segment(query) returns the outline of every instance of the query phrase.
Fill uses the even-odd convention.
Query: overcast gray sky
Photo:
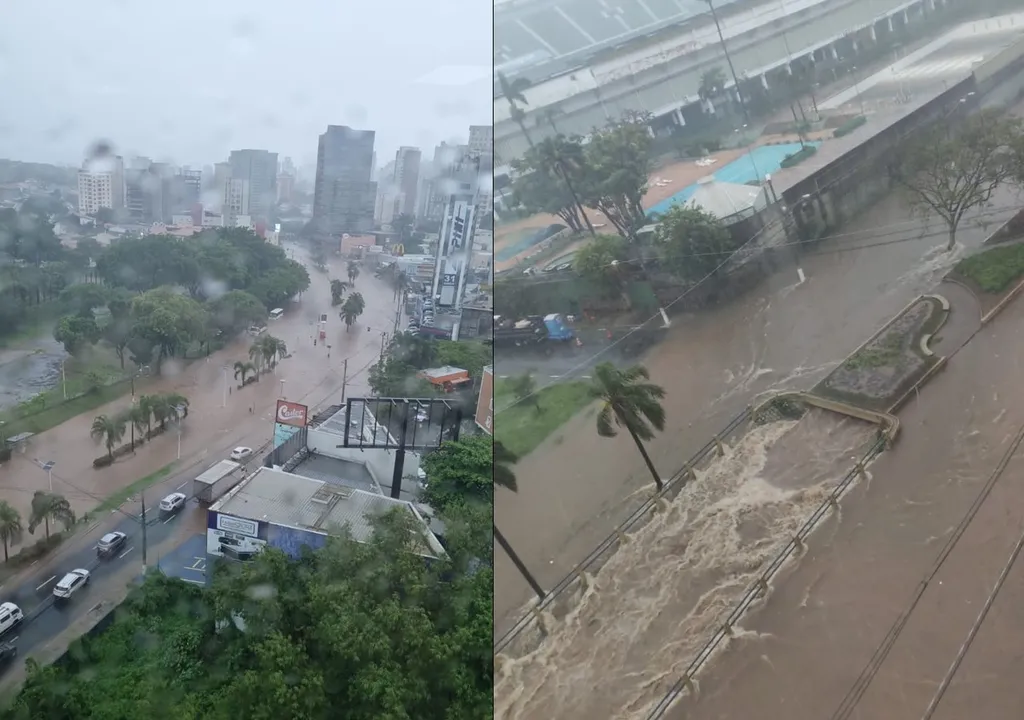
[[[263,148],[292,158],[299,164],[315,162],[318,135],[331,123],[376,130],[377,163],[382,166],[401,144],[423,147],[427,158],[440,140],[467,140],[469,124],[491,124],[492,3],[482,0],[216,0],[143,1],[135,0],[35,0],[5,3],[0,28],[0,158],[79,165],[96,139],[108,139],[120,155],[139,155],[196,166],[225,159],[231,148]]]

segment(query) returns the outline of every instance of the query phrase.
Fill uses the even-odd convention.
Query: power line
[[[844,720],[850,717],[862,698],[919,604],[929,585],[939,572],[988,497],[1024,439],[1024,423],[1019,428],[1014,438],[968,510],[956,527],[938,555],[934,564],[916,588],[910,602],[891,627],[831,717],[832,720]]]
[[[987,598],[958,653],[939,686],[931,702],[923,715],[921,720],[931,720],[975,639],[989,612],[1004,584],[1018,557],[1024,548],[1024,533],[1022,533],[1010,554],[991,592]]]

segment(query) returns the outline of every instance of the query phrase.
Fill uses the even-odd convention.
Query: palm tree
[[[158,402],[159,396],[145,395],[141,395],[137,402],[138,407],[145,416],[145,421],[147,436],[152,432],[152,423],[154,415],[154,407]]]
[[[663,388],[648,381],[649,374],[646,368],[638,365],[621,371],[609,362],[598,364],[594,371],[591,390],[592,395],[603,403],[596,420],[598,434],[602,437],[613,437],[617,435],[616,426],[626,429],[636,444],[655,482],[658,491],[663,490],[663,482],[657,472],[642,442],[654,439],[654,430],[664,431],[665,413],[660,401],[666,395]]]
[[[287,348],[284,342],[278,338],[268,335],[264,335],[256,343],[260,348],[261,353],[266,366],[272,369],[276,366],[279,358],[287,354]]]
[[[120,418],[115,416],[101,415],[95,418],[92,424],[90,434],[95,441],[104,443],[108,452],[109,457],[113,462],[113,448],[122,440],[125,433],[125,422]]]
[[[9,560],[9,547],[14,544],[20,542],[23,531],[22,519],[19,512],[6,501],[0,501],[0,540],[3,544],[5,558],[5,562]]]
[[[513,492],[517,492],[517,484],[514,472],[510,466],[519,460],[515,454],[510,451],[499,441],[493,441],[493,481],[496,486],[503,487]],[[495,539],[511,560],[517,569],[537,595],[540,600],[545,599],[546,593],[495,524],[493,530]]]
[[[525,113],[520,106],[529,104],[524,94],[525,90],[531,86],[530,80],[521,77],[511,81],[502,73],[498,73],[500,90],[508,105],[511,119],[518,125],[526,140],[530,149],[536,153],[537,148],[526,128],[525,121]],[[591,235],[595,237],[595,231],[573,187],[560,157],[556,157],[557,174],[561,176],[575,204],[579,210],[590,231]],[[557,135],[559,134],[553,124],[553,114],[549,113],[547,117]]]
[[[360,270],[357,262],[351,259],[347,264],[347,275],[351,284],[354,285],[356,279],[360,273]]]
[[[256,372],[256,367],[254,363],[250,362],[236,361],[234,364],[234,375],[235,379],[240,379],[241,386],[245,387],[247,376]]]
[[[254,341],[248,352],[249,358],[256,367],[257,372],[257,376],[264,366],[264,358],[262,346],[258,341]]]
[[[365,303],[360,293],[355,292],[351,294],[343,305],[340,314],[345,323],[347,333],[351,326],[355,324],[359,317],[365,309]]]
[[[130,432],[130,442],[133,453],[135,449],[135,433],[137,429],[141,436],[145,431],[148,420],[149,421],[150,413],[148,409],[144,409],[134,402],[130,407],[123,411],[119,414],[118,421],[129,428]]]
[[[185,396],[175,393],[171,393],[160,397],[165,405],[164,415],[160,418],[161,428],[165,428],[167,421],[178,422],[182,417],[187,416],[189,407],[189,400]]]
[[[332,279],[330,282],[330,289],[332,300],[332,305],[337,305],[341,303],[344,291],[350,287],[350,284],[338,279]]]
[[[52,494],[41,490],[34,493],[31,503],[31,513],[28,528],[29,533],[34,534],[34,530],[42,523],[45,528],[45,535],[48,540],[50,536],[49,523],[51,519],[64,525],[66,529],[75,523],[75,515],[67,499],[58,494]]]

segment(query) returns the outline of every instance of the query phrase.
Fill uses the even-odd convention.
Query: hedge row
[[[780,168],[787,168],[792,167],[812,156],[817,152],[817,147],[810,145],[806,145],[800,150],[785,157],[780,164]]]
[[[112,454],[107,454],[95,459],[92,464],[97,469],[109,466],[118,458],[130,454],[134,449],[130,442],[115,449]],[[148,440],[164,432],[166,428],[157,427],[146,433],[144,437],[137,437],[133,443],[136,448],[142,446]]]
[[[839,138],[849,134],[867,122],[866,116],[858,115],[847,121],[834,130],[833,134],[833,138]]]

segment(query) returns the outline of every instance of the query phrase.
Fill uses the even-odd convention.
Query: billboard
[[[463,413],[457,404],[441,398],[412,399],[408,398],[351,398],[346,401],[344,420],[330,420],[319,427],[344,435],[343,447],[350,448],[395,450],[401,447],[409,450],[436,448],[447,440],[458,440]]]
[[[469,201],[456,201],[453,205],[453,212],[447,228],[446,241],[446,255],[462,250],[468,242],[472,242],[472,223],[474,207]]]
[[[278,400],[276,411],[276,423],[297,428],[305,427],[307,423],[308,406],[283,400]]]
[[[482,377],[480,391],[478,399],[475,417],[476,424],[482,429],[490,435],[493,435],[493,367],[484,367]]]

